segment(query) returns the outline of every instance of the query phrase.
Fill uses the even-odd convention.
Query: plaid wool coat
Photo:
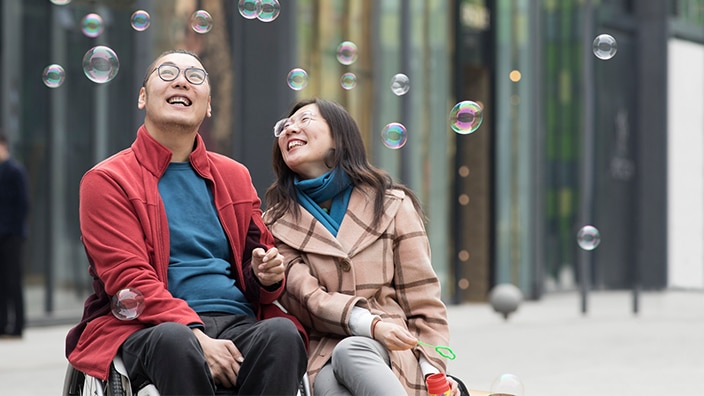
[[[386,192],[384,215],[374,229],[371,225],[374,219],[372,189],[355,187],[351,195],[347,211],[336,238],[305,209],[301,207],[301,215],[296,221],[290,212],[272,224],[267,222],[287,265],[287,277],[286,288],[280,299],[281,304],[301,321],[310,334],[308,373],[312,385],[320,370],[330,358],[334,347],[341,339],[352,334],[349,325],[350,313],[355,305],[366,308],[386,321],[391,321],[405,327],[420,340],[433,345],[449,345],[449,331],[446,308],[441,299],[440,284],[431,264],[430,249],[423,221],[404,191],[390,190]],[[420,354],[443,373],[447,362],[432,349],[417,346],[412,350],[390,352],[392,368],[409,395],[427,395],[424,379],[418,361]]]

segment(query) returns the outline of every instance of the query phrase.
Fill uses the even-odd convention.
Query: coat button
[[[344,259],[340,261],[339,265],[340,269],[344,271],[345,272],[349,272],[351,268],[351,264],[349,259]]]

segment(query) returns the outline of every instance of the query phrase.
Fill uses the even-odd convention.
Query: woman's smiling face
[[[330,150],[336,148],[328,123],[321,117],[317,104],[310,104],[300,108],[288,119],[281,134],[278,138],[278,144],[284,161],[288,167],[302,179],[310,179],[318,177],[328,172],[330,168],[326,165],[325,160]]]

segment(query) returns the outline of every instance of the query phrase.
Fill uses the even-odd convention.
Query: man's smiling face
[[[150,73],[145,81],[145,86],[140,89],[138,107],[145,110],[145,121],[161,128],[171,125],[189,129],[196,130],[205,118],[211,116],[210,93],[210,86],[206,76],[201,84],[193,84],[200,80],[192,77],[190,82],[186,77],[186,69],[191,68],[204,69],[202,64],[194,57],[188,54],[178,53],[171,53],[160,58],[154,63],[155,67]],[[162,67],[161,71],[157,70],[162,66],[174,66],[177,68],[169,67]],[[163,79],[169,79],[174,78],[170,82]]]

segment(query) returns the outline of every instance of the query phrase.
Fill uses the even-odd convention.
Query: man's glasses
[[[158,75],[162,80],[167,82],[175,80],[179,76],[181,69],[177,66],[169,64],[163,64],[154,70],[156,70]],[[201,85],[205,80],[207,75],[206,71],[200,68],[193,67],[189,67],[183,70],[186,80],[193,85]]]
[[[293,117],[282,119],[277,122],[274,127],[274,136],[278,138],[287,130],[294,127],[295,124],[300,128],[305,128],[310,125],[310,123],[313,119],[313,113],[309,112],[304,112],[297,118],[293,118]]]

